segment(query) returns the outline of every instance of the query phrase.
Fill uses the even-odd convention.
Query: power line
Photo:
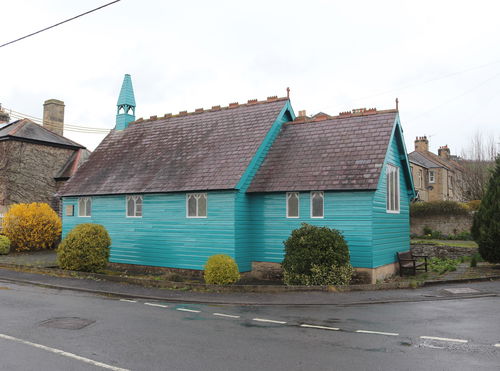
[[[362,97],[351,100],[352,104],[366,99],[384,95],[391,93],[398,92],[414,87],[419,86],[449,78],[458,75],[468,72],[480,69],[494,65],[500,63],[500,60],[496,60],[491,62],[477,66],[469,67],[469,68],[453,72],[443,75],[426,80],[420,82],[416,82],[400,85],[399,87],[387,90],[372,94]],[[333,111],[339,108],[331,107],[324,110],[329,110]]]
[[[100,128],[88,127],[79,125],[65,124],[64,125],[64,129],[68,131],[83,133],[96,134],[105,134],[109,133],[111,129]],[[30,120],[39,125],[43,125],[43,120],[39,118],[19,112],[4,107],[4,110],[10,114],[13,118],[22,119],[26,118]]]
[[[0,48],[14,43],[27,38],[33,36],[37,34],[53,28],[68,22],[76,19],[83,16],[101,9],[111,5],[120,1],[121,0],[116,0],[111,2],[91,10],[80,14],[71,18],[67,19],[63,21],[53,25],[32,33],[19,38],[9,42],[0,45]]]

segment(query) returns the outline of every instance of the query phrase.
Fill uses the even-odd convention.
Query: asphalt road
[[[455,298],[448,300],[361,305],[278,306],[192,305],[131,299],[119,299],[74,292],[0,282],[0,370],[309,370],[500,370],[500,297],[465,299],[436,287],[435,293]],[[480,285],[462,285],[483,291],[498,287],[499,282]]]

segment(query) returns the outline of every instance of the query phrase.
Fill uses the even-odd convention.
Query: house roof
[[[48,145],[62,147],[67,147],[75,149],[80,148],[85,148],[85,147],[64,137],[54,133],[27,119],[21,119],[0,128],[0,140],[14,139]]]
[[[280,134],[271,148],[264,162],[247,190],[251,192],[292,191],[311,190],[369,190],[376,189],[387,151],[397,115],[397,110],[381,111],[372,110],[356,114],[342,114],[336,117],[321,116],[319,120],[301,122],[299,121],[285,124]]]
[[[415,151],[408,154],[408,155],[410,162],[412,162],[422,167],[427,168],[436,168],[441,167],[443,166],[429,159],[420,152]]]
[[[81,148],[74,152],[70,157],[66,163],[61,169],[58,174],[54,178],[57,180],[66,180],[73,176],[76,171],[88,158],[91,152],[86,149]]]
[[[413,151],[408,155],[410,160],[421,166],[428,168],[445,168],[449,170],[454,170],[463,171],[463,167],[457,162],[451,159],[447,159],[439,156],[429,151]]]
[[[63,188],[60,193],[64,196],[141,193],[153,193],[185,191],[234,189],[238,183],[272,125],[288,105],[288,98],[269,97],[265,102],[250,101],[246,104],[233,103],[226,107],[215,106],[208,110],[199,109],[192,113],[182,112],[178,115],[166,115],[160,118],[152,117],[149,121],[140,119],[130,124],[127,129],[119,131],[113,130],[90,156]]]

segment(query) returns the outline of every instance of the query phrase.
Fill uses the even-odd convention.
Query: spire
[[[135,109],[136,105],[134,95],[131,77],[129,74],[125,74],[117,103],[117,110],[115,130],[122,130],[126,129],[129,123],[135,120]]]

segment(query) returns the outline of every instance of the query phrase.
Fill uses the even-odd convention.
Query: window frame
[[[142,218],[143,216],[143,211],[144,199],[143,195],[126,195],[125,200],[125,216],[128,218]],[[133,203],[134,207],[133,214],[135,215],[129,215],[129,200],[133,198]],[[137,200],[140,199],[141,201],[141,215],[137,215]]]
[[[429,170],[429,183],[435,184],[433,183],[435,183],[435,171],[433,170]]]
[[[325,198],[324,191],[311,191],[310,194],[310,217],[316,219],[324,219],[325,211]],[[320,216],[313,216],[313,204],[314,194],[317,193],[321,195],[322,203],[322,215]]]
[[[286,192],[286,217],[292,219],[296,219],[300,218],[300,192]],[[290,216],[289,213],[289,200],[293,194],[294,195],[297,197],[297,216]]]
[[[199,192],[197,193],[186,193],[186,218],[199,219],[208,218],[208,194],[205,192]],[[189,213],[189,200],[190,196],[194,196],[196,201],[196,215],[194,216],[190,216]],[[199,214],[199,200],[202,196],[206,197],[205,198],[205,215],[201,216]]]
[[[400,212],[401,201],[400,178],[400,168],[392,164],[387,164],[386,167],[386,213],[399,214]],[[394,187],[391,186],[391,182],[394,182]],[[390,205],[394,202],[395,200],[395,205]],[[394,194],[391,194],[391,191],[394,191]],[[393,177],[392,174],[396,174]]]
[[[92,204],[93,202],[92,197],[79,197],[78,200],[78,217],[91,217],[92,215]],[[84,215],[82,215],[81,210],[82,210],[80,202],[83,201],[84,203]],[[90,204],[90,208],[89,209],[88,204]],[[88,214],[87,216],[87,212],[88,210]]]

